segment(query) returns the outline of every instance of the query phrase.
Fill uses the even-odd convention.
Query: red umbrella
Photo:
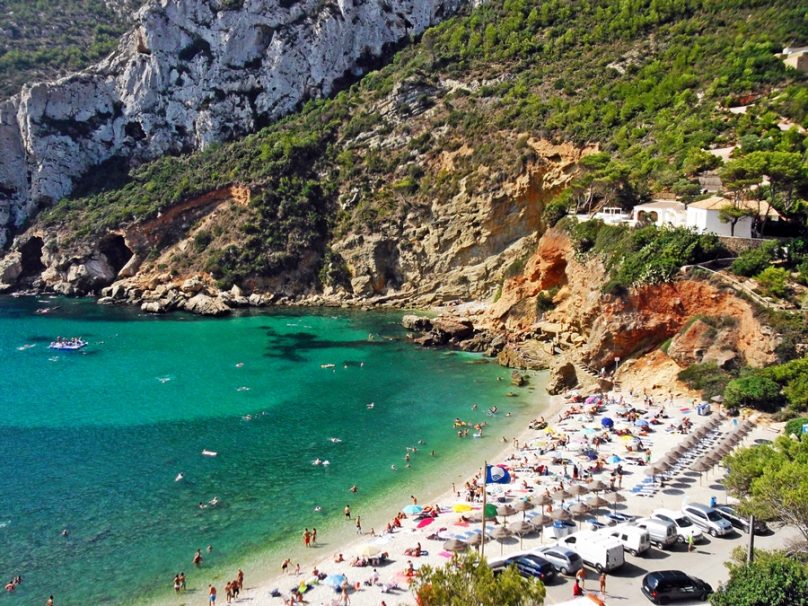
[[[417,524],[417,528],[423,528],[427,526],[433,522],[435,518],[429,517],[423,519]]]

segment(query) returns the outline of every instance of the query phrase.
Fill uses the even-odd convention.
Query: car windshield
[[[719,522],[724,519],[719,514],[718,516],[718,512],[712,511],[708,511],[707,514],[707,519],[711,520],[714,522]]]
[[[676,524],[680,527],[688,527],[692,525],[692,523],[689,519],[685,517],[682,517],[675,520]]]
[[[580,556],[577,554],[569,554],[569,560],[574,563],[581,560]]]

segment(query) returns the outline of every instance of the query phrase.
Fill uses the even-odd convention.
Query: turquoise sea
[[[341,512],[346,502],[370,524],[382,524],[392,512],[381,509],[406,505],[412,490],[439,494],[501,446],[501,439],[523,424],[535,392],[519,389],[520,398],[504,397],[510,390],[507,371],[474,355],[422,349],[407,343],[396,313],[278,310],[213,320],[181,315],[146,317],[134,310],[60,299],[0,298],[0,581],[22,574],[24,582],[14,594],[0,595],[0,603],[38,604],[54,593],[60,606],[172,600],[171,578],[184,569],[194,590],[245,565],[249,580],[276,573],[279,554],[295,553],[303,527],[318,527],[321,542],[331,546],[347,533]],[[451,425],[454,417],[492,423],[483,439],[457,439]],[[56,336],[82,336],[91,343],[83,351],[55,353],[47,345]],[[198,547],[206,558],[202,571],[192,570],[191,558]],[[514,414],[486,417],[485,409],[494,404]],[[409,468],[404,467],[406,447],[417,447]],[[34,314],[36,308],[62,306],[47,316]],[[328,466],[311,464],[317,458],[331,462]],[[216,496],[220,504],[200,508]],[[201,455],[205,449],[219,453],[214,457]]]

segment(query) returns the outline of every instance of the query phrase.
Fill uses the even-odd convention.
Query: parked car
[[[662,549],[668,548],[678,541],[678,533],[676,525],[672,522],[654,518],[639,518],[634,523],[636,526],[647,531],[652,544]]]
[[[488,564],[496,576],[505,571],[510,566],[515,566],[517,570],[522,576],[538,578],[544,582],[548,582],[555,578],[556,574],[555,568],[549,561],[542,557],[532,553],[527,552],[488,560]]]
[[[725,535],[733,531],[732,524],[712,508],[702,504],[694,503],[685,505],[681,511],[698,526],[709,533],[713,537]]]
[[[596,532],[582,531],[559,539],[558,544],[575,550],[585,563],[600,572],[613,570],[623,565],[625,561],[623,545],[619,539]]]
[[[702,580],[677,570],[651,572],[642,578],[641,589],[644,595],[655,604],[666,604],[672,601],[691,600],[698,600],[705,601],[713,591],[711,586]]]
[[[545,558],[536,554],[528,553],[513,556],[510,561],[515,564],[521,575],[525,577],[533,577],[541,580],[546,583],[554,579],[556,575],[556,571],[553,565]]]
[[[548,546],[540,547],[530,551],[534,553],[548,560],[558,572],[565,575],[574,575],[583,565],[582,559],[578,553],[571,549],[561,546]]]
[[[599,531],[598,533],[616,538],[621,542],[625,550],[636,557],[651,548],[650,535],[648,531],[637,526],[626,524],[622,524],[614,527],[609,527]]]
[[[651,517],[660,520],[671,522],[676,526],[677,540],[680,543],[687,542],[691,535],[694,542],[698,542],[703,539],[703,534],[699,528],[685,515],[681,511],[677,511],[664,509],[658,509],[653,512]]]
[[[749,519],[741,515],[732,507],[728,505],[717,505],[713,508],[735,527],[747,533],[749,532]],[[754,525],[754,530],[755,534],[764,534],[770,531],[767,525],[764,521],[755,520]]]

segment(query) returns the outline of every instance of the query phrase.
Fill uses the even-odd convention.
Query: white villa
[[[722,196],[712,196],[708,198],[688,204],[673,200],[657,200],[634,207],[631,222],[634,226],[652,224],[691,228],[703,233],[713,233],[719,236],[749,238],[753,237],[754,217],[744,217],[738,220],[733,230],[731,224],[720,220],[720,209],[733,205],[732,201]],[[762,216],[766,213],[770,219],[780,219],[776,210],[754,201],[743,200],[740,205]]]

